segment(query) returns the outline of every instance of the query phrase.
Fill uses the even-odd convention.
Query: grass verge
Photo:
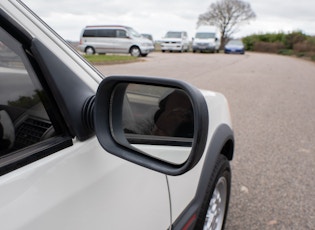
[[[139,61],[143,59],[141,59],[136,57],[125,55],[83,55],[85,59],[89,61],[91,64],[96,65],[116,64],[121,64]]]

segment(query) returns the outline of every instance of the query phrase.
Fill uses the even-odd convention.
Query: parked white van
[[[168,31],[161,41],[161,50],[162,52],[169,51],[174,51],[187,52],[189,49],[189,40],[187,32],[183,31]]]
[[[87,26],[83,29],[81,33],[80,40],[79,49],[87,54],[103,53],[129,53],[133,56],[147,56],[150,52],[154,50],[153,42],[147,39],[142,36],[131,27],[123,26],[117,26],[107,25],[105,26]]]
[[[212,26],[202,26],[197,29],[194,39],[193,37],[193,40],[192,49],[194,53],[197,51],[204,52],[202,51],[215,52],[219,52],[220,46],[220,33],[219,33],[217,28]]]

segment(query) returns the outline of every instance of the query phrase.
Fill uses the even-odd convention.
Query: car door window
[[[104,37],[109,38],[116,37],[116,30],[112,29],[101,29],[97,30],[97,37]]]
[[[124,30],[117,30],[117,37],[120,38],[126,38],[127,36],[126,31]]]
[[[1,156],[39,142],[46,138],[54,136],[54,128],[44,107],[42,101],[44,93],[39,83],[34,81],[35,79],[30,76],[35,74],[28,65],[26,68],[27,60],[22,51],[21,45],[8,35],[5,31],[1,29],[0,42],[0,144],[0,150]]]
[[[84,31],[83,36],[84,37],[96,37],[97,35],[97,31],[92,29],[88,29]]]
[[[8,163],[12,164],[16,159],[20,160],[25,157],[29,157],[32,153],[34,160],[34,155],[40,151],[46,151],[46,156],[48,147],[44,150],[43,146],[38,150],[30,147],[43,142],[56,136],[56,132],[46,108],[48,99],[47,95],[35,73],[24,49],[23,46],[0,26],[0,174],[3,174],[3,169]],[[27,160],[28,164],[31,161]],[[20,166],[15,164],[16,167]]]

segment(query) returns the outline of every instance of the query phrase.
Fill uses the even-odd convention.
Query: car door
[[[23,28],[1,9],[0,14],[0,142],[0,215],[1,229],[145,229],[167,229],[171,221],[168,189],[166,176],[121,159],[107,153],[99,144],[93,133],[86,136],[74,135],[81,125],[82,120],[69,118],[69,110],[75,110],[76,98],[80,98],[80,94],[85,94],[79,87],[85,87],[82,81],[72,86],[80,92],[68,98],[60,95],[62,85],[55,84],[54,77],[61,77],[65,82],[69,80],[69,75],[73,77],[71,81],[76,82],[76,76],[69,65],[64,67],[57,57],[47,62],[41,58],[49,54],[49,48],[42,43],[39,36],[35,39],[27,33],[27,28]],[[31,22],[16,10],[15,17],[21,16],[20,21]],[[60,71],[58,76],[49,69]],[[84,77],[89,79],[89,74]],[[92,93],[96,90],[90,89]]]
[[[98,28],[96,29],[97,35],[97,37],[95,38],[97,42],[96,47],[98,51],[98,53],[111,53],[115,52],[115,30],[110,28]]]
[[[116,51],[119,53],[129,53],[129,50],[132,44],[131,45],[132,38],[127,36],[127,31],[123,29],[116,29],[115,47]]]

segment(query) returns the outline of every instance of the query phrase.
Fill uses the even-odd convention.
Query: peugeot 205
[[[234,140],[228,104],[225,97],[219,93],[200,90],[185,82],[172,79],[135,76],[103,76],[24,4],[19,0],[0,1],[0,176],[0,217],[1,229],[21,229],[25,230],[46,229],[179,229],[222,229],[226,220],[230,194],[231,178],[230,161],[233,157]]]

